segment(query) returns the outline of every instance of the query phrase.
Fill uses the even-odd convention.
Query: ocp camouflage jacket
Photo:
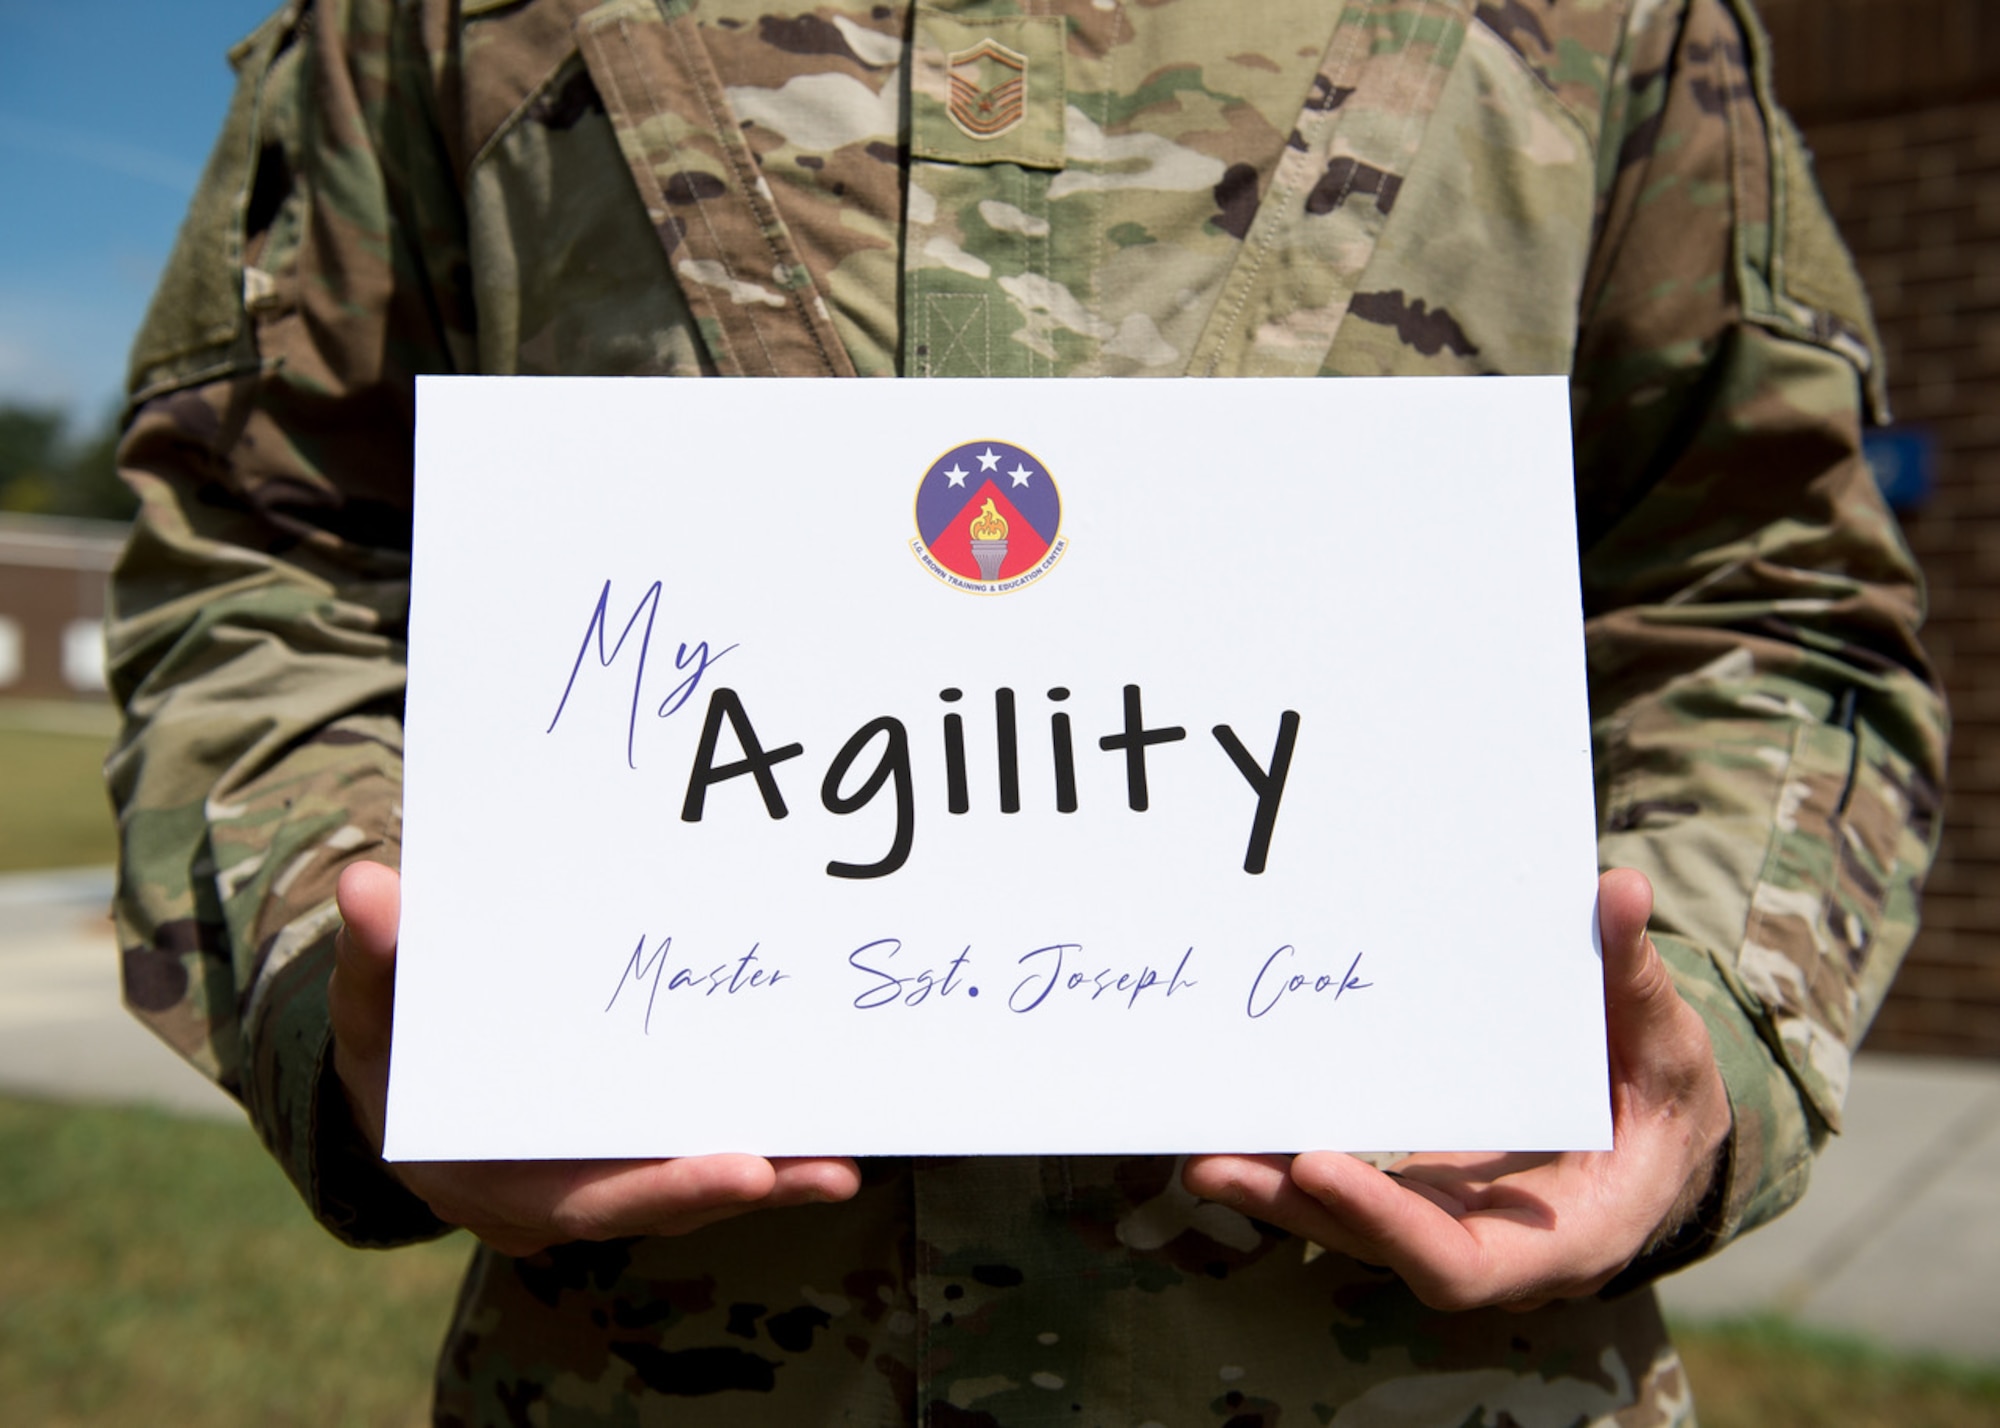
[[[326,0],[289,6],[234,52],[241,88],[135,351],[124,468],[145,506],[114,583],[113,680],[128,717],[110,768],[125,850],[117,907],[128,1001],[165,1039],[237,1095],[320,1219],[350,1241],[389,1244],[440,1228],[361,1145],[330,1072],[325,1003],[336,873],[353,859],[397,860],[414,376],[420,372],[1062,376],[1569,373],[1603,863],[1644,869],[1659,893],[1652,931],[1712,1034],[1736,1116],[1725,1176],[1700,1221],[1598,1298],[1521,1315],[1429,1312],[1396,1279],[1186,1195],[1167,1159],[874,1163],[855,1203],[755,1216],[678,1240],[571,1246],[518,1262],[480,1253],[441,1366],[441,1421],[1466,1424],[1691,1422],[1686,1385],[1642,1282],[1776,1214],[1803,1190],[1813,1149],[1839,1122],[1850,1056],[1915,928],[1915,892],[1935,839],[1944,717],[1916,641],[1918,581],[1858,451],[1864,411],[1881,416],[1881,377],[1863,296],[1771,90],[1759,32],[1738,0],[1126,0],[778,6],[767,0]],[[981,52],[1022,81],[976,113],[952,85]],[[1478,691],[1465,699],[1464,737],[1479,738]],[[1299,384],[1296,421],[1316,421],[1311,384]]]

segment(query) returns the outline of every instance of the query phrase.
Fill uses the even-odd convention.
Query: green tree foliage
[[[68,417],[53,408],[0,403],[0,510],[41,514],[127,520],[136,512],[137,500],[117,478],[115,454],[118,435],[115,416],[107,416],[94,430],[72,435]]]

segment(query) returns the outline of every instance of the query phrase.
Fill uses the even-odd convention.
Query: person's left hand
[[[1357,1259],[1394,1269],[1426,1305],[1447,1311],[1496,1306],[1523,1310],[1597,1291],[1652,1242],[1686,1222],[1709,1188],[1731,1126],[1731,1111],[1703,1021],[1679,995],[1645,928],[1653,900],[1649,882],[1634,870],[1613,870],[1600,879],[1599,913],[1604,959],[1614,1146],[1610,1151],[1551,1154],[1423,1154],[1401,1161],[1387,1174],[1343,1153],[1315,1152],[1294,1157],[1213,1155],[1190,1158],[1183,1179],[1191,1191]]]

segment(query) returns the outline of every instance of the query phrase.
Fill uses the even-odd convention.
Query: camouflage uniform
[[[1167,1159],[875,1162],[853,1204],[761,1214],[681,1238],[476,1257],[440,1369],[441,1422],[1465,1425],[1692,1422],[1689,1392],[1644,1281],[1774,1215],[1801,1193],[1814,1147],[1838,1124],[1849,1059],[1907,942],[1936,827],[1944,718],[1916,643],[1918,581],[1857,451],[1864,410],[1881,416],[1881,378],[1864,301],[1770,87],[1761,38],[1739,0],[1049,0],[922,5],[760,0],[325,0],[287,8],[235,52],[242,88],[136,350],[125,466],[145,509],[116,579],[113,676],[129,718],[110,770],[125,840],[119,907],[127,1000],[159,1033],[238,1096],[321,1220],[354,1243],[395,1243],[439,1228],[358,1143],[329,1070],[325,1000],[336,874],[350,859],[396,860],[414,373],[1009,375],[1571,373],[1603,862],[1643,868],[1659,891],[1654,933],[1711,1031],[1735,1112],[1726,1172],[1698,1221],[1599,1296],[1526,1314],[1429,1312],[1396,1279],[1187,1196]]]

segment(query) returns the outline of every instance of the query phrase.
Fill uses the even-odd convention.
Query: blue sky
[[[126,352],[228,104],[233,85],[225,51],[276,6],[277,0],[99,0],[88,7],[59,0],[0,0],[0,400],[57,405],[91,426],[120,396]]]

